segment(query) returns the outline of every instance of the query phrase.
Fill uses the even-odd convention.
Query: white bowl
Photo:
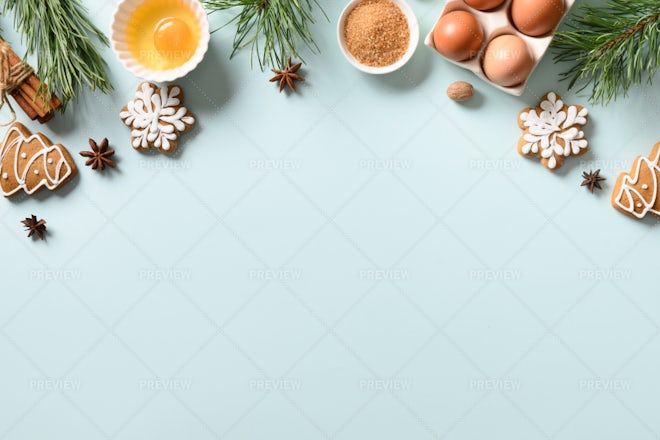
[[[400,59],[393,64],[381,67],[367,66],[359,62],[350,52],[347,48],[344,39],[344,35],[345,21],[349,13],[360,3],[365,0],[351,0],[344,9],[340,15],[337,27],[337,36],[340,49],[345,58],[357,69],[370,74],[386,74],[397,70],[406,64],[411,58],[417,47],[419,39],[419,26],[418,21],[411,7],[403,0],[389,0],[400,8],[407,20],[410,32],[410,40],[408,49]]]
[[[200,27],[200,41],[195,52],[187,62],[175,68],[167,70],[154,70],[144,65],[132,55],[126,42],[126,32],[127,22],[133,11],[145,0],[121,0],[118,4],[114,14],[110,32],[111,47],[124,67],[138,77],[155,82],[166,82],[173,81],[184,76],[193,70],[202,60],[207,50],[210,37],[208,17],[201,3],[197,0],[176,0],[181,4],[189,7],[194,13]]]

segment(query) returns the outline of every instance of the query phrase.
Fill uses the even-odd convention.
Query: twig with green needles
[[[570,80],[569,89],[578,84],[580,91],[592,84],[590,102],[606,104],[615,99],[620,94],[626,95],[632,86],[646,81],[650,84],[658,68],[660,61],[660,4],[658,0],[608,0],[604,6],[581,5],[567,22],[567,30],[558,31],[552,44],[556,51],[555,60],[573,62],[573,66],[561,76]]]
[[[50,90],[58,95],[62,103],[61,111],[64,111],[69,101],[76,99],[83,84],[108,94],[113,90],[106,71],[107,65],[91,38],[95,37],[102,45],[109,46],[108,38],[88,19],[85,9],[78,0],[3,0],[3,15],[10,11],[13,13],[16,30],[21,33],[27,47],[27,54],[37,54],[37,76],[48,85],[48,91],[42,87],[39,91],[47,103],[49,97],[45,96]]]
[[[275,67],[284,66],[288,57],[301,58],[297,48],[300,42],[315,54],[319,50],[313,38],[310,27],[316,21],[313,14],[314,7],[318,7],[326,18],[325,14],[317,0],[204,0],[204,5],[209,13],[237,8],[238,12],[225,25],[236,24],[236,32],[233,42],[232,58],[241,48],[250,46],[252,61],[256,58],[262,71],[268,66]]]

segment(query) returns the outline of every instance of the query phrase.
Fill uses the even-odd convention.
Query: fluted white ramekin
[[[155,70],[146,66],[133,56],[126,41],[126,33],[127,23],[134,10],[145,0],[121,0],[117,6],[113,18],[110,35],[111,46],[122,65],[129,71],[138,77],[155,82],[166,82],[173,81],[184,76],[193,70],[202,60],[207,50],[210,36],[208,17],[200,1],[196,0],[176,0],[183,5],[190,8],[198,21],[200,28],[200,40],[195,52],[187,62],[180,66],[169,70]]]

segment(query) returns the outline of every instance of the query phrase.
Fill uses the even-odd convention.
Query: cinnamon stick
[[[37,117],[38,122],[42,124],[43,124],[51,120],[54,116],[54,111],[51,111],[42,117]]]
[[[40,86],[41,82],[36,75],[31,75],[19,88],[22,94],[34,101],[40,113],[46,113],[52,110],[54,110],[60,107],[61,103],[57,97],[53,94],[51,94],[51,98],[49,104],[46,106],[44,100],[40,93],[37,97],[37,93]],[[43,85],[46,90],[48,90],[47,85]],[[37,99],[33,100],[36,95]]]
[[[16,90],[11,94],[16,102],[31,120],[35,120],[39,118],[39,116],[37,112],[26,98]]]
[[[34,89],[34,93],[32,93],[33,85],[36,78],[37,83],[37,89],[39,80],[33,73],[16,89],[17,93],[20,93],[30,105],[40,116],[44,116],[48,109],[45,108],[45,104],[42,98],[36,95],[36,89]],[[11,48],[9,51],[9,61],[11,66],[14,67],[23,61]]]
[[[33,100],[28,94],[17,88],[11,94],[19,105],[27,114],[33,112],[40,116],[44,115],[45,111],[35,102]]]
[[[31,108],[41,116],[43,116],[50,111],[44,104],[44,100],[37,98],[35,101],[34,97],[36,96],[36,91],[33,91],[26,87],[18,87],[12,94],[15,99],[17,95],[19,95],[24,98],[24,99]]]
[[[59,99],[53,94],[47,105],[41,94],[36,93],[41,85],[41,81],[33,72],[12,94],[17,103],[31,120],[38,119],[41,124],[51,119],[53,115],[53,111],[61,106]],[[9,60],[12,67],[22,62],[22,60],[11,48],[9,51]],[[36,111],[37,117],[33,117]]]

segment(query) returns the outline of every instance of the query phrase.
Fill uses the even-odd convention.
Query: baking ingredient
[[[513,35],[502,35],[493,39],[486,47],[483,59],[482,67],[485,75],[494,83],[504,87],[512,87],[523,83],[528,77],[534,66],[534,61],[530,52],[526,44],[520,37]]]
[[[36,93],[41,84],[40,79],[35,75],[34,70],[13,51],[8,43],[0,39],[0,108],[5,101],[7,93],[11,95],[19,106],[31,120],[38,120],[41,124],[49,121],[54,115],[54,110],[62,106],[59,100],[53,93],[49,102],[44,101],[42,94]],[[14,111],[10,104],[10,109],[13,115],[12,119],[7,125],[15,120]]]
[[[536,37],[544,35],[550,32],[559,24],[564,13],[564,0],[513,0],[511,6],[511,18],[516,28],[521,32],[527,35]]]
[[[154,44],[156,49],[162,56],[167,57],[173,53],[181,57],[181,61],[186,61],[194,52],[197,46],[190,26],[183,19],[175,17],[165,17],[158,22],[155,27],[153,33]]]
[[[471,83],[462,81],[458,81],[449,85],[447,89],[447,96],[451,99],[458,102],[462,102],[467,100],[471,98],[474,94],[474,89]]]
[[[29,238],[33,236],[37,237],[42,240],[46,239],[45,238],[45,234],[47,230],[45,224],[46,226],[46,221],[43,219],[37,220],[37,217],[35,215],[31,215],[31,216],[22,221],[21,222],[29,232],[27,236]]]
[[[69,102],[77,98],[83,86],[109,94],[113,90],[107,72],[107,66],[94,40],[102,46],[109,46],[108,38],[90,21],[86,14],[86,10],[78,0],[59,0],[55,1],[33,0],[3,0],[3,16],[12,11],[14,17],[15,29],[21,34],[27,48],[27,55],[36,55],[36,74],[42,81],[37,91],[45,103],[51,101],[51,92],[57,94],[63,102],[59,110],[64,112]]]
[[[476,9],[484,11],[493,9],[503,4],[505,0],[464,0],[466,4]]]
[[[648,94],[654,93],[652,81],[660,65],[660,9],[658,0],[608,0],[594,5],[581,5],[568,19],[564,30],[557,32],[553,44],[556,53],[555,61],[572,63],[572,67],[561,75],[569,81],[569,89],[577,85],[578,92],[590,87],[590,102],[606,104],[621,95],[626,96],[631,87],[638,85],[646,85]]]
[[[583,172],[582,177],[583,177],[583,181],[580,186],[587,186],[588,190],[593,193],[595,188],[601,190],[602,190],[602,186],[601,186],[600,182],[607,180],[605,177],[600,177],[600,168],[595,171]]]
[[[269,80],[271,82],[279,82],[279,91],[282,92],[287,85],[292,92],[296,92],[295,81],[304,81],[304,77],[297,73],[301,67],[303,63],[299,63],[292,65],[291,59],[289,57],[287,65],[280,69],[272,69],[272,72],[276,75]]]
[[[298,49],[300,43],[313,53],[318,53],[319,49],[314,40],[311,30],[311,25],[315,23],[314,9],[318,8],[324,17],[328,18],[317,0],[202,0],[205,8],[210,14],[220,11],[235,11],[235,15],[228,21],[227,25],[233,24],[237,27],[233,42],[232,59],[240,49],[249,46],[252,57],[252,62],[256,58],[262,72],[268,66],[276,68],[285,64],[286,60],[290,57],[301,59]]]
[[[126,31],[126,43],[133,57],[146,67],[155,70],[169,70],[185,64],[194,54],[199,44],[201,37],[201,30],[197,19],[192,9],[184,3],[176,0],[146,0],[136,7],[127,20]]]
[[[476,56],[482,45],[484,38],[483,30],[472,13],[465,11],[453,11],[442,16],[436,25],[433,31],[433,38],[434,46],[441,54],[450,59],[456,61],[464,61]]]
[[[114,149],[109,149],[108,139],[104,138],[99,146],[93,139],[89,139],[89,144],[92,149],[91,151],[83,151],[79,153],[81,156],[89,158],[84,165],[90,166],[95,170],[104,170],[106,165],[115,168],[117,164],[111,158],[115,153]]]
[[[410,30],[406,17],[398,6],[389,0],[363,0],[347,16],[344,25],[344,39],[347,49],[359,63],[367,66],[380,67],[388,66],[401,59],[409,47],[410,39]]]

